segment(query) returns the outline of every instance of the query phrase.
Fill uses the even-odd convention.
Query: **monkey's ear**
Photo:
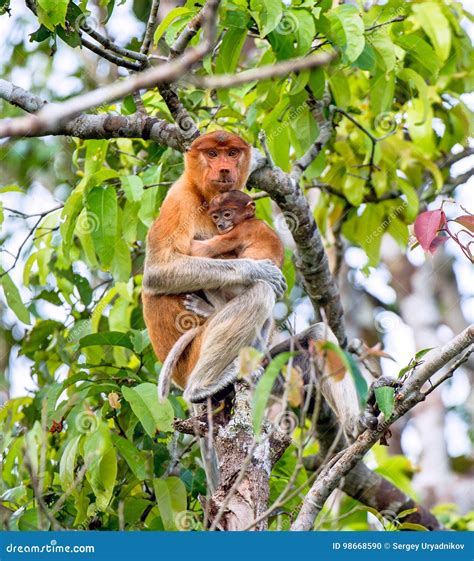
[[[256,205],[254,201],[249,201],[246,205],[247,208],[250,209],[254,210],[256,209]]]

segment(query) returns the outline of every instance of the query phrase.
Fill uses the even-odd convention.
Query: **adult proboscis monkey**
[[[215,259],[190,256],[191,242],[195,239],[208,239],[217,234],[217,229],[206,210],[211,199],[220,193],[244,188],[249,172],[250,158],[250,146],[238,136],[222,130],[201,136],[194,141],[185,155],[185,171],[169,191],[162,205],[159,216],[149,231],[143,283],[143,295],[144,317],[153,347],[158,358],[163,361],[183,332],[181,323],[184,319],[196,326],[203,322],[205,327],[183,352],[175,368],[173,381],[184,390],[184,397],[190,402],[200,402],[229,386],[235,378],[237,371],[235,360],[243,347],[250,346],[257,339],[262,327],[271,314],[276,298],[282,295],[286,285],[281,271],[269,260],[239,259]],[[243,285],[248,287],[243,294],[237,296],[208,319],[192,316],[183,306],[183,294],[191,292],[229,287]]]

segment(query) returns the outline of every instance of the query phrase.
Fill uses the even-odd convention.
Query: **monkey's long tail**
[[[172,374],[183,352],[201,330],[201,326],[192,328],[185,332],[176,342],[168,354],[163,364],[159,375],[158,386],[158,398],[162,400],[166,399],[170,390]]]

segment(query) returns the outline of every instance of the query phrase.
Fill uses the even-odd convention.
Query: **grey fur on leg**
[[[234,381],[236,376],[236,369],[226,369],[237,357],[242,348],[252,345],[261,331],[265,323],[271,315],[275,301],[275,295],[271,286],[263,281],[259,281],[237,296],[211,317],[205,325],[205,330],[202,342],[200,357],[191,374],[183,397],[190,402],[197,402],[213,395]]]

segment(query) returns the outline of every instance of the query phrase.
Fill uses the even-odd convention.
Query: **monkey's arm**
[[[160,263],[146,258],[142,289],[151,294],[177,294],[209,289],[217,289],[240,284],[249,286],[262,279],[271,285],[277,297],[281,296],[286,288],[286,283],[280,270],[269,260],[235,259],[215,259],[177,255],[174,259],[164,263]]]
[[[201,240],[193,240],[191,244],[191,255],[199,257],[209,257],[211,258],[231,252],[237,249],[241,244],[239,236],[229,235],[233,233],[231,231],[229,234],[217,235],[207,240],[199,241]]]

